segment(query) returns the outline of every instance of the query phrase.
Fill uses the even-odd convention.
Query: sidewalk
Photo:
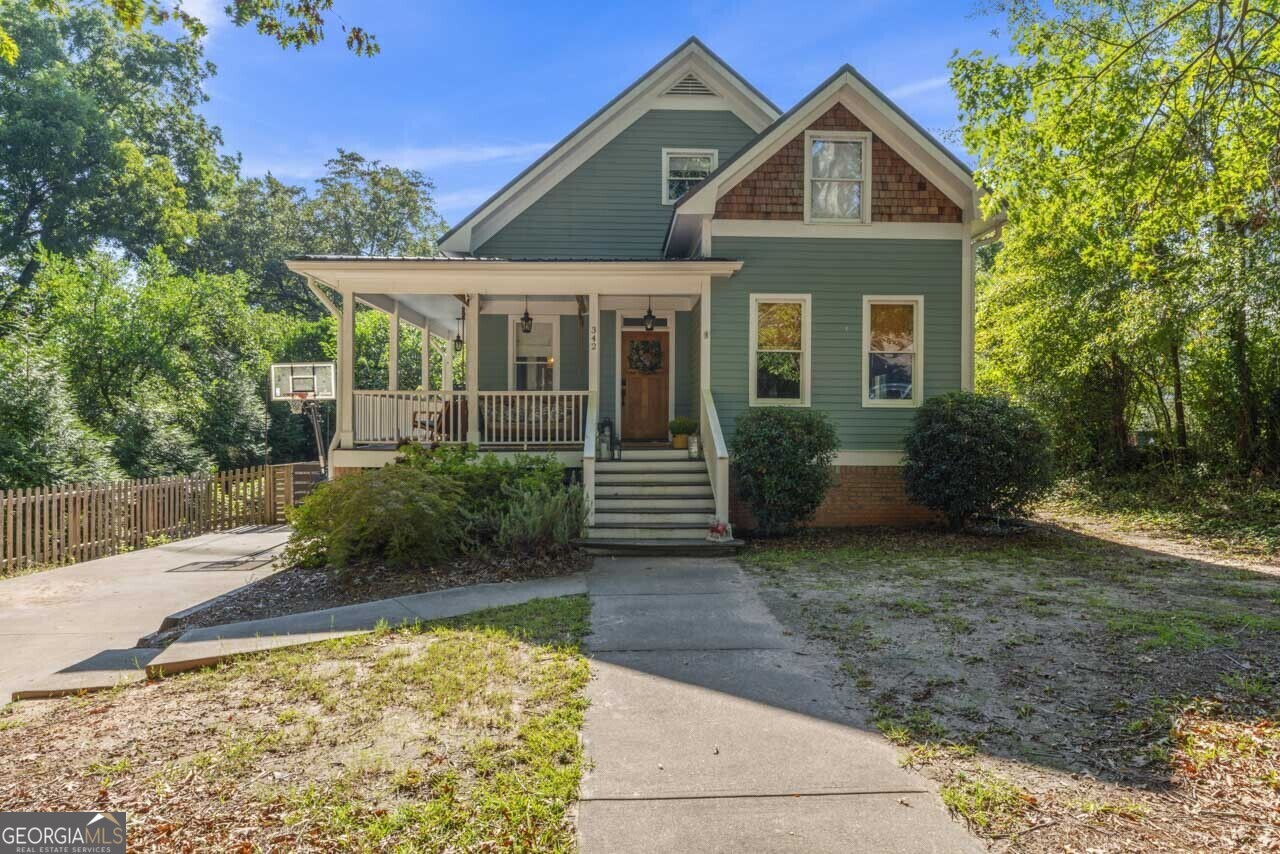
[[[205,562],[234,561],[260,554],[267,558],[287,541],[288,529],[282,526],[260,526],[210,534],[158,546],[0,581],[0,641],[5,651],[0,658],[0,706],[9,700],[12,693],[67,667],[82,675],[103,667],[118,669],[122,660],[138,656],[132,649],[140,637],[156,630],[164,617],[250,583],[274,571],[269,563],[241,569],[201,567]]]
[[[717,851],[790,852],[978,852],[984,849],[947,813],[927,780],[898,766],[897,752],[879,736],[844,724],[844,709],[832,684],[835,663],[824,656],[807,655],[770,614],[737,565],[726,559],[598,559],[589,579],[593,633],[587,640],[594,674],[583,736],[592,766],[582,785],[578,823],[583,852]]]

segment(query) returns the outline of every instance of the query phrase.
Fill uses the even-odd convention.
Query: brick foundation
[[[804,209],[804,133],[801,132],[717,202],[715,214],[716,219],[785,220],[802,221]],[[962,223],[962,211],[950,199],[877,136],[872,137],[871,216],[872,222],[909,222]],[[868,131],[867,127],[843,105],[837,104],[810,125],[808,130],[835,130]]]
[[[854,527],[877,526],[902,527],[938,525],[945,522],[940,515],[910,501],[906,496],[899,467],[895,466],[836,466],[836,480],[808,527]],[[756,525],[750,511],[737,495],[736,484],[731,483],[732,494],[730,514],[734,527],[749,532]]]

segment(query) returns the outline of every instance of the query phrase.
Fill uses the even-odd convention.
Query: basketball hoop
[[[271,400],[287,402],[290,412],[295,415],[307,414],[311,422],[316,442],[317,453],[323,471],[327,470],[320,426],[320,401],[336,399],[334,363],[287,363],[270,365]]]

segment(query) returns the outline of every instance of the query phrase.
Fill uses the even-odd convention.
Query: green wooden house
[[[339,320],[338,425],[330,460],[335,471],[386,464],[402,441],[469,442],[496,452],[551,451],[582,472],[593,506],[590,536],[604,540],[702,539],[711,521],[743,521],[731,495],[733,461],[726,442],[742,412],[757,406],[811,407],[828,413],[841,436],[838,483],[817,515],[817,524],[896,524],[924,518],[904,497],[898,472],[901,443],[914,409],[928,396],[973,386],[973,248],[995,224],[979,220],[976,188],[968,168],[851,67],[842,67],[785,113],[696,39],[690,38],[445,234],[435,258],[304,256],[289,262]],[[402,322],[424,332],[423,360],[444,359],[442,388],[400,388],[393,366],[387,390],[353,388],[353,312],[340,310],[327,292],[339,293],[343,307],[364,304],[392,316],[392,367]],[[679,415],[697,420],[698,457],[670,445],[669,421]],[[450,369],[455,346],[467,354],[461,377]]]

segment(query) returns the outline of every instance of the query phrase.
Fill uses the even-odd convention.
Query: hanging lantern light
[[[462,329],[465,318],[465,306],[458,320],[459,324],[458,328],[458,332],[453,342],[454,352],[461,352],[464,345],[464,340],[462,334]]]
[[[650,295],[647,310],[643,318],[644,329],[647,331],[653,331],[656,324],[656,318],[652,310],[652,299]]]
[[[523,334],[529,334],[532,332],[534,322],[528,311],[528,298],[526,295],[524,312],[520,320],[520,327]]]

